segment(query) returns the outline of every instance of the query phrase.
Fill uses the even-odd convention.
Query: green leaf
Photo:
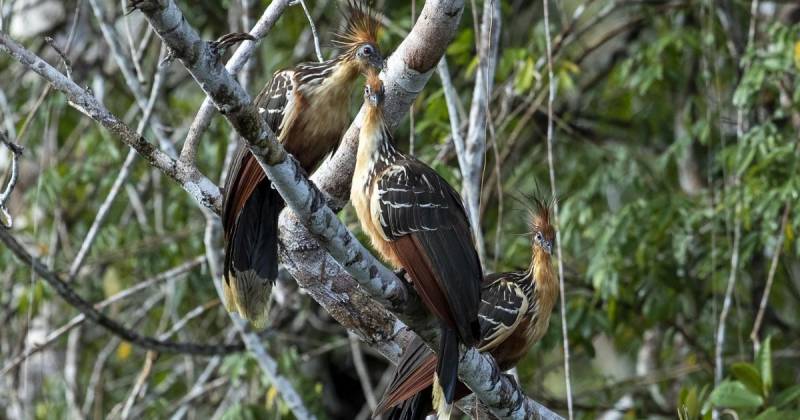
[[[711,393],[710,400],[715,407],[742,408],[757,408],[763,404],[763,398],[759,395],[749,390],[742,382],[725,380]]]
[[[751,391],[759,395],[764,395],[764,387],[761,376],[755,366],[749,363],[741,362],[732,365],[731,369],[735,377]]]
[[[774,407],[770,407],[757,416],[754,420],[796,420],[798,415],[797,411],[793,411],[779,410]]]
[[[775,406],[779,408],[783,407],[787,405],[796,400],[800,399],[800,383],[784,390],[778,394],[775,398]]]
[[[690,389],[683,388],[681,391],[679,410],[679,417],[683,420],[688,420],[697,418],[700,409],[698,400],[697,389],[694,385]]]
[[[771,339],[771,336],[767,336],[758,352],[756,359],[756,362],[760,372],[763,383],[764,390],[761,394],[768,396],[771,390],[773,382],[772,377]]]

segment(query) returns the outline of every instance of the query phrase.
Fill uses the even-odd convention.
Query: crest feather
[[[352,48],[358,45],[366,43],[377,44],[377,35],[380,25],[378,21],[375,17],[371,8],[365,0],[346,0],[342,10],[345,20],[345,27],[334,35],[333,44],[346,48]]]
[[[529,212],[530,216],[529,227],[533,230],[543,231],[550,227],[551,227],[552,217],[552,210],[554,206],[554,201],[547,201],[540,198],[536,195],[531,195],[527,197],[530,204],[529,207]]]

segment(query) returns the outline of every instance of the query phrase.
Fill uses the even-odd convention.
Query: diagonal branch
[[[245,65],[255,50],[258,40],[264,38],[288,5],[289,0],[273,0],[248,34],[255,38],[256,42],[245,42],[240,45],[226,64],[226,69],[232,74],[237,74]],[[197,146],[203,133],[207,130],[216,109],[208,96],[203,102],[189,129],[180,157],[181,161],[186,164],[194,164],[197,153]]]
[[[182,165],[139,135],[113,114],[95,97],[42,59],[23,47],[4,33],[0,31],[0,50],[9,54],[29,69],[35,72],[48,81],[52,86],[66,95],[73,107],[98,122],[121,139],[125,144],[133,148],[153,166],[172,178],[198,202],[203,206],[219,212],[221,205],[221,195],[218,187],[194,167]]]
[[[181,343],[161,340],[151,337],[141,335],[127,328],[98,311],[93,305],[82,298],[66,283],[57,275],[49,270],[36,258],[26,251],[7,229],[0,229],[0,239],[8,248],[13,253],[26,264],[30,266],[35,273],[43,279],[65,300],[91,320],[123,339],[134,344],[150,350],[167,353],[182,353],[209,356],[219,354],[226,354],[243,350],[242,343],[227,345],[223,344],[215,345],[203,345],[192,343]]]

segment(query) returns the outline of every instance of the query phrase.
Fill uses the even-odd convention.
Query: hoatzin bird
[[[477,344],[481,338],[478,310],[480,303],[480,286],[483,275],[480,261],[475,249],[469,224],[460,196],[436,171],[414,158],[404,154],[395,148],[391,134],[383,118],[382,107],[384,96],[383,84],[375,72],[368,75],[365,91],[366,111],[360,133],[356,164],[351,190],[351,198],[364,231],[368,234],[375,249],[392,265],[405,271],[428,310],[439,319],[441,332],[435,391],[438,412],[445,418],[449,415],[455,393],[459,355],[459,342],[469,347]]]
[[[346,28],[337,35],[335,42],[343,51],[335,58],[324,62],[302,63],[290,69],[279,70],[255,99],[255,105],[286,150],[294,156],[306,172],[310,172],[329,154],[335,149],[350,122],[349,107],[352,88],[359,75],[370,69],[381,69],[383,61],[376,42],[378,25],[369,8],[358,0],[349,0],[345,6]],[[277,222],[279,214],[285,204],[249,150],[241,144],[231,164],[224,192],[222,217],[225,243],[224,286],[226,305],[229,311],[236,311],[261,329],[266,322],[270,293],[278,272]]]
[[[511,369],[546,332],[552,310],[558,295],[558,281],[551,263],[551,254],[555,233],[550,223],[550,207],[534,197],[534,206],[531,212],[532,254],[529,268],[525,271],[492,274],[485,277],[481,290],[481,303],[479,316],[482,339],[477,349],[482,352],[489,352],[496,360],[501,370]],[[423,420],[432,410],[431,390],[437,358],[418,337],[406,349],[396,369],[394,377],[375,411],[375,415],[391,410],[386,418],[393,420]],[[455,398],[462,398],[470,393],[467,387],[459,383]]]

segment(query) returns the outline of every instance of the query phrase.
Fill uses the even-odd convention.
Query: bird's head
[[[534,250],[540,249],[547,253],[548,255],[552,253],[553,246],[555,242],[555,230],[551,223],[552,217],[552,204],[536,197],[530,197],[532,204],[530,211],[530,220],[529,224]]]
[[[343,12],[345,19],[345,27],[335,34],[334,43],[344,50],[344,58],[356,64],[361,72],[367,74],[371,69],[380,71],[383,67],[383,58],[377,44],[377,34],[380,26],[372,12],[371,8],[366,4],[366,0],[347,0],[343,8]]]
[[[372,71],[368,73],[364,91],[364,100],[370,107],[378,109],[382,106],[385,94],[383,81],[380,79],[377,71]]]

